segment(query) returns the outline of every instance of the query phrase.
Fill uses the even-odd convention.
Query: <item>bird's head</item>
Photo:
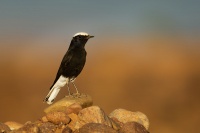
[[[88,33],[83,32],[80,32],[76,33],[73,37],[73,39],[78,40],[87,40],[94,37],[94,36],[89,35]]]
[[[70,45],[70,47],[76,47],[76,46],[80,47],[84,47],[86,43],[89,39],[95,37],[90,35],[87,33],[83,32],[79,32],[77,33],[73,36],[72,41]]]

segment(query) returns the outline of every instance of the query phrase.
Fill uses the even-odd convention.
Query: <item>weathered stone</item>
[[[67,96],[51,105],[44,110],[45,113],[55,112],[56,111],[60,111],[65,112],[69,106],[75,103],[78,104],[83,108],[91,106],[93,103],[91,96],[85,94],[75,95],[75,94],[71,96]]]
[[[80,128],[84,125],[88,123],[99,123],[110,126],[111,128],[112,126],[112,121],[111,123],[110,118],[108,118],[104,112],[100,107],[96,106],[92,106],[81,110],[78,115],[78,121],[76,122],[75,129],[79,129]]]
[[[64,124],[68,124],[70,122],[70,118],[67,116],[68,115],[63,112],[51,112],[53,113],[48,113],[46,116],[46,117],[48,121],[54,123],[55,124],[59,124],[63,123]]]
[[[10,126],[5,125],[7,124],[1,123],[0,124],[0,132],[2,133],[6,132],[4,133],[11,131],[9,127]]]
[[[111,127],[104,124],[96,123],[90,123],[86,124],[79,129],[79,133],[119,133],[117,131],[111,128]]]
[[[6,124],[11,130],[15,130],[21,128],[23,125],[19,123],[12,121],[8,121],[3,124]]]
[[[121,122],[117,119],[118,118],[113,117],[111,119],[121,127],[125,124]]]
[[[121,125],[116,122],[112,119],[110,119],[110,120],[112,124],[112,128],[116,130],[119,130],[121,127]]]
[[[62,133],[72,133],[72,130],[68,127],[67,127],[63,129]]]
[[[71,120],[69,124],[68,123],[68,127],[74,131],[75,131],[75,125],[78,120],[78,118],[77,114],[72,113],[67,115],[69,116]]]
[[[73,104],[66,108],[66,109],[65,113],[68,114],[75,113],[73,114],[77,114],[81,111],[79,110],[82,110],[82,108],[80,104],[76,103]]]
[[[119,131],[119,133],[149,133],[145,128],[144,126],[136,122],[129,122],[125,123]]]
[[[63,131],[66,126],[67,125],[60,124],[62,125],[59,125],[54,133],[62,133]]]
[[[45,117],[44,115],[41,119],[42,122],[48,122],[46,115]]]
[[[54,133],[56,129],[56,127],[53,123],[47,122],[43,123],[38,123],[37,125],[39,128],[40,133]]]
[[[39,128],[33,123],[29,122],[28,121],[25,125],[20,128],[16,130],[14,130],[10,133],[39,133]]]
[[[140,112],[133,112],[123,109],[117,109],[115,110],[109,114],[110,119],[111,118],[115,118],[119,120],[117,121],[123,122],[121,123],[133,122],[133,121],[141,124],[148,130],[149,125],[149,121],[146,115]]]

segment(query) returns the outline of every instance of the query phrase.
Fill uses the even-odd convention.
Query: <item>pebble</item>
[[[136,122],[142,124],[148,131],[149,125],[149,121],[146,115],[140,112],[134,112],[123,109],[117,109],[115,110],[109,114],[110,119],[111,118],[112,118],[116,119],[115,118],[120,122],[124,123],[124,124],[128,122]]]
[[[119,133],[149,133],[145,128],[144,126],[136,122],[129,122],[125,123],[119,131]]]
[[[105,125],[106,124],[94,123],[90,123],[86,124],[80,128],[79,133],[118,133],[118,132],[109,126]]]
[[[20,128],[24,125],[13,121],[8,121],[3,124],[6,124],[11,130],[15,130]]]
[[[112,127],[112,123],[109,117],[107,117],[105,113],[100,107],[96,106],[92,106],[81,110],[78,115],[78,121],[76,122],[75,129],[79,129],[80,128],[84,125],[88,123],[99,123]]]
[[[72,110],[77,110],[77,112],[78,112],[80,108],[77,104],[78,104],[81,106],[81,109],[84,108],[91,106],[92,106],[93,102],[92,97],[86,94],[74,95],[76,94],[69,96],[67,96],[51,105],[44,110],[45,113],[55,112],[56,111],[60,111],[65,112],[67,109],[69,112],[70,108]],[[77,105],[74,105],[72,104],[76,104]]]
[[[51,112],[53,113],[48,113],[46,116],[47,120],[52,123],[54,124],[58,124],[56,125],[61,124],[68,124],[70,122],[70,118],[69,117],[66,113],[62,112]]]

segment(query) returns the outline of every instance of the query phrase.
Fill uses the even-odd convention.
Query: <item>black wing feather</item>
[[[61,63],[59,68],[55,79],[50,89],[50,91],[53,86],[57,81],[62,74],[63,73],[63,69],[67,67],[68,66],[70,61],[72,58],[72,54],[68,54],[71,52],[68,51],[64,56]]]

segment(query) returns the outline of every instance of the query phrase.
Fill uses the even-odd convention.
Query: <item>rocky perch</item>
[[[0,132],[7,133],[148,133],[149,121],[145,114],[138,112],[134,112],[123,109],[116,109],[107,116],[104,111],[98,106],[92,106],[93,102],[91,96],[84,94],[78,95],[68,96],[64,98],[53,104],[43,111],[47,114],[35,122],[26,122],[24,125],[11,121],[3,123],[0,123]]]

